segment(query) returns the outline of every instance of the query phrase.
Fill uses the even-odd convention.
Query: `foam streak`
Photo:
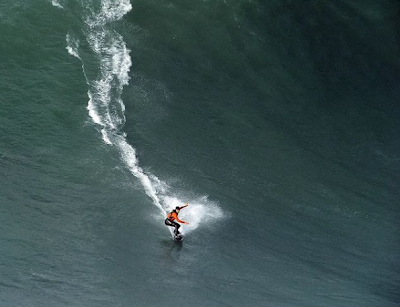
[[[102,0],[100,11],[96,12],[88,7],[89,15],[84,17],[86,27],[83,31],[90,47],[99,63],[99,78],[91,81],[86,74],[84,62],[79,55],[79,41],[68,34],[66,39],[68,53],[82,61],[82,69],[89,87],[88,94],[89,99],[87,108],[92,121],[101,127],[102,138],[105,143],[116,147],[121,156],[121,159],[129,170],[140,182],[145,192],[152,200],[154,205],[158,207],[161,219],[165,217],[165,213],[172,208],[183,203],[177,196],[171,196],[168,185],[160,180],[155,175],[145,173],[139,165],[135,149],[128,143],[122,130],[125,120],[124,112],[125,107],[121,98],[123,87],[129,83],[129,73],[131,65],[130,51],[126,46],[122,36],[109,27],[109,23],[119,20],[132,8],[129,0]],[[205,197],[191,202],[191,206],[182,212],[182,216],[190,218],[191,228],[182,227],[185,233],[196,228],[202,222],[209,220],[207,207],[213,207],[213,218],[218,218],[223,216],[222,212],[217,205],[212,203]]]

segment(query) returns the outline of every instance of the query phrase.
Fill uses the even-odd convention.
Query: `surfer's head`
[[[178,214],[180,210],[180,207],[178,205],[175,209],[175,210]]]

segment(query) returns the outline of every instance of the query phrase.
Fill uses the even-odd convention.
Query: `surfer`
[[[179,233],[180,234],[178,230],[179,229],[181,225],[177,223],[178,222],[189,225],[187,224],[190,224],[186,222],[179,219],[178,216],[180,210],[188,206],[189,205],[187,202],[186,204],[180,207],[178,206],[168,214],[166,219],[165,220],[165,224],[168,226],[175,227],[174,233],[176,237]],[[175,222],[176,219],[177,222]]]

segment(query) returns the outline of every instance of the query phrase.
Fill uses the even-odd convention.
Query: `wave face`
[[[334,1],[175,0],[144,0],[120,1],[82,0],[13,0],[0,3],[0,171],[1,175],[0,194],[0,306],[58,307],[161,306],[175,293],[184,306],[325,307],[398,307],[400,302],[399,220],[400,128],[400,64],[398,60],[398,0]],[[181,213],[191,226],[182,226],[187,235],[183,244],[173,242],[163,221],[166,211],[187,201],[192,205]]]
[[[84,4],[84,9],[86,13],[83,17],[85,27],[83,32],[90,48],[99,65],[98,78],[91,79],[85,71],[85,61],[79,56],[79,39],[75,38],[73,33],[68,33],[66,39],[68,53],[82,61],[82,68],[89,88],[88,93],[89,100],[87,108],[92,121],[99,126],[104,144],[116,147],[120,154],[121,160],[129,170],[140,182],[147,195],[151,198],[154,205],[159,209],[160,217],[164,217],[167,212],[186,202],[190,202],[190,206],[181,213],[183,219],[190,221],[190,226],[183,226],[181,233],[189,233],[200,225],[225,216],[217,203],[211,201],[205,196],[189,200],[183,199],[174,193],[166,183],[159,179],[156,175],[146,172],[140,167],[135,148],[130,145],[123,130],[125,122],[125,106],[121,97],[124,86],[128,85],[130,79],[129,74],[132,64],[129,50],[126,46],[123,37],[112,28],[112,24],[120,19],[133,8],[128,0],[103,0],[95,10],[91,2]],[[61,5],[52,3],[60,8]]]

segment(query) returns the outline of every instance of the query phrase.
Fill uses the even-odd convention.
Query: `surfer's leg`
[[[173,222],[172,222],[167,219],[166,218],[165,223],[166,225],[172,227],[174,227],[175,226]]]
[[[174,230],[175,235],[179,234],[179,230],[178,229],[180,228],[180,224],[176,223],[177,222],[173,222],[175,227],[175,232]]]
[[[167,219],[166,218],[165,223],[166,225],[171,227],[175,227],[174,232],[175,235],[179,234],[179,233],[178,229],[180,228],[180,224],[176,223],[178,222],[171,221]]]

